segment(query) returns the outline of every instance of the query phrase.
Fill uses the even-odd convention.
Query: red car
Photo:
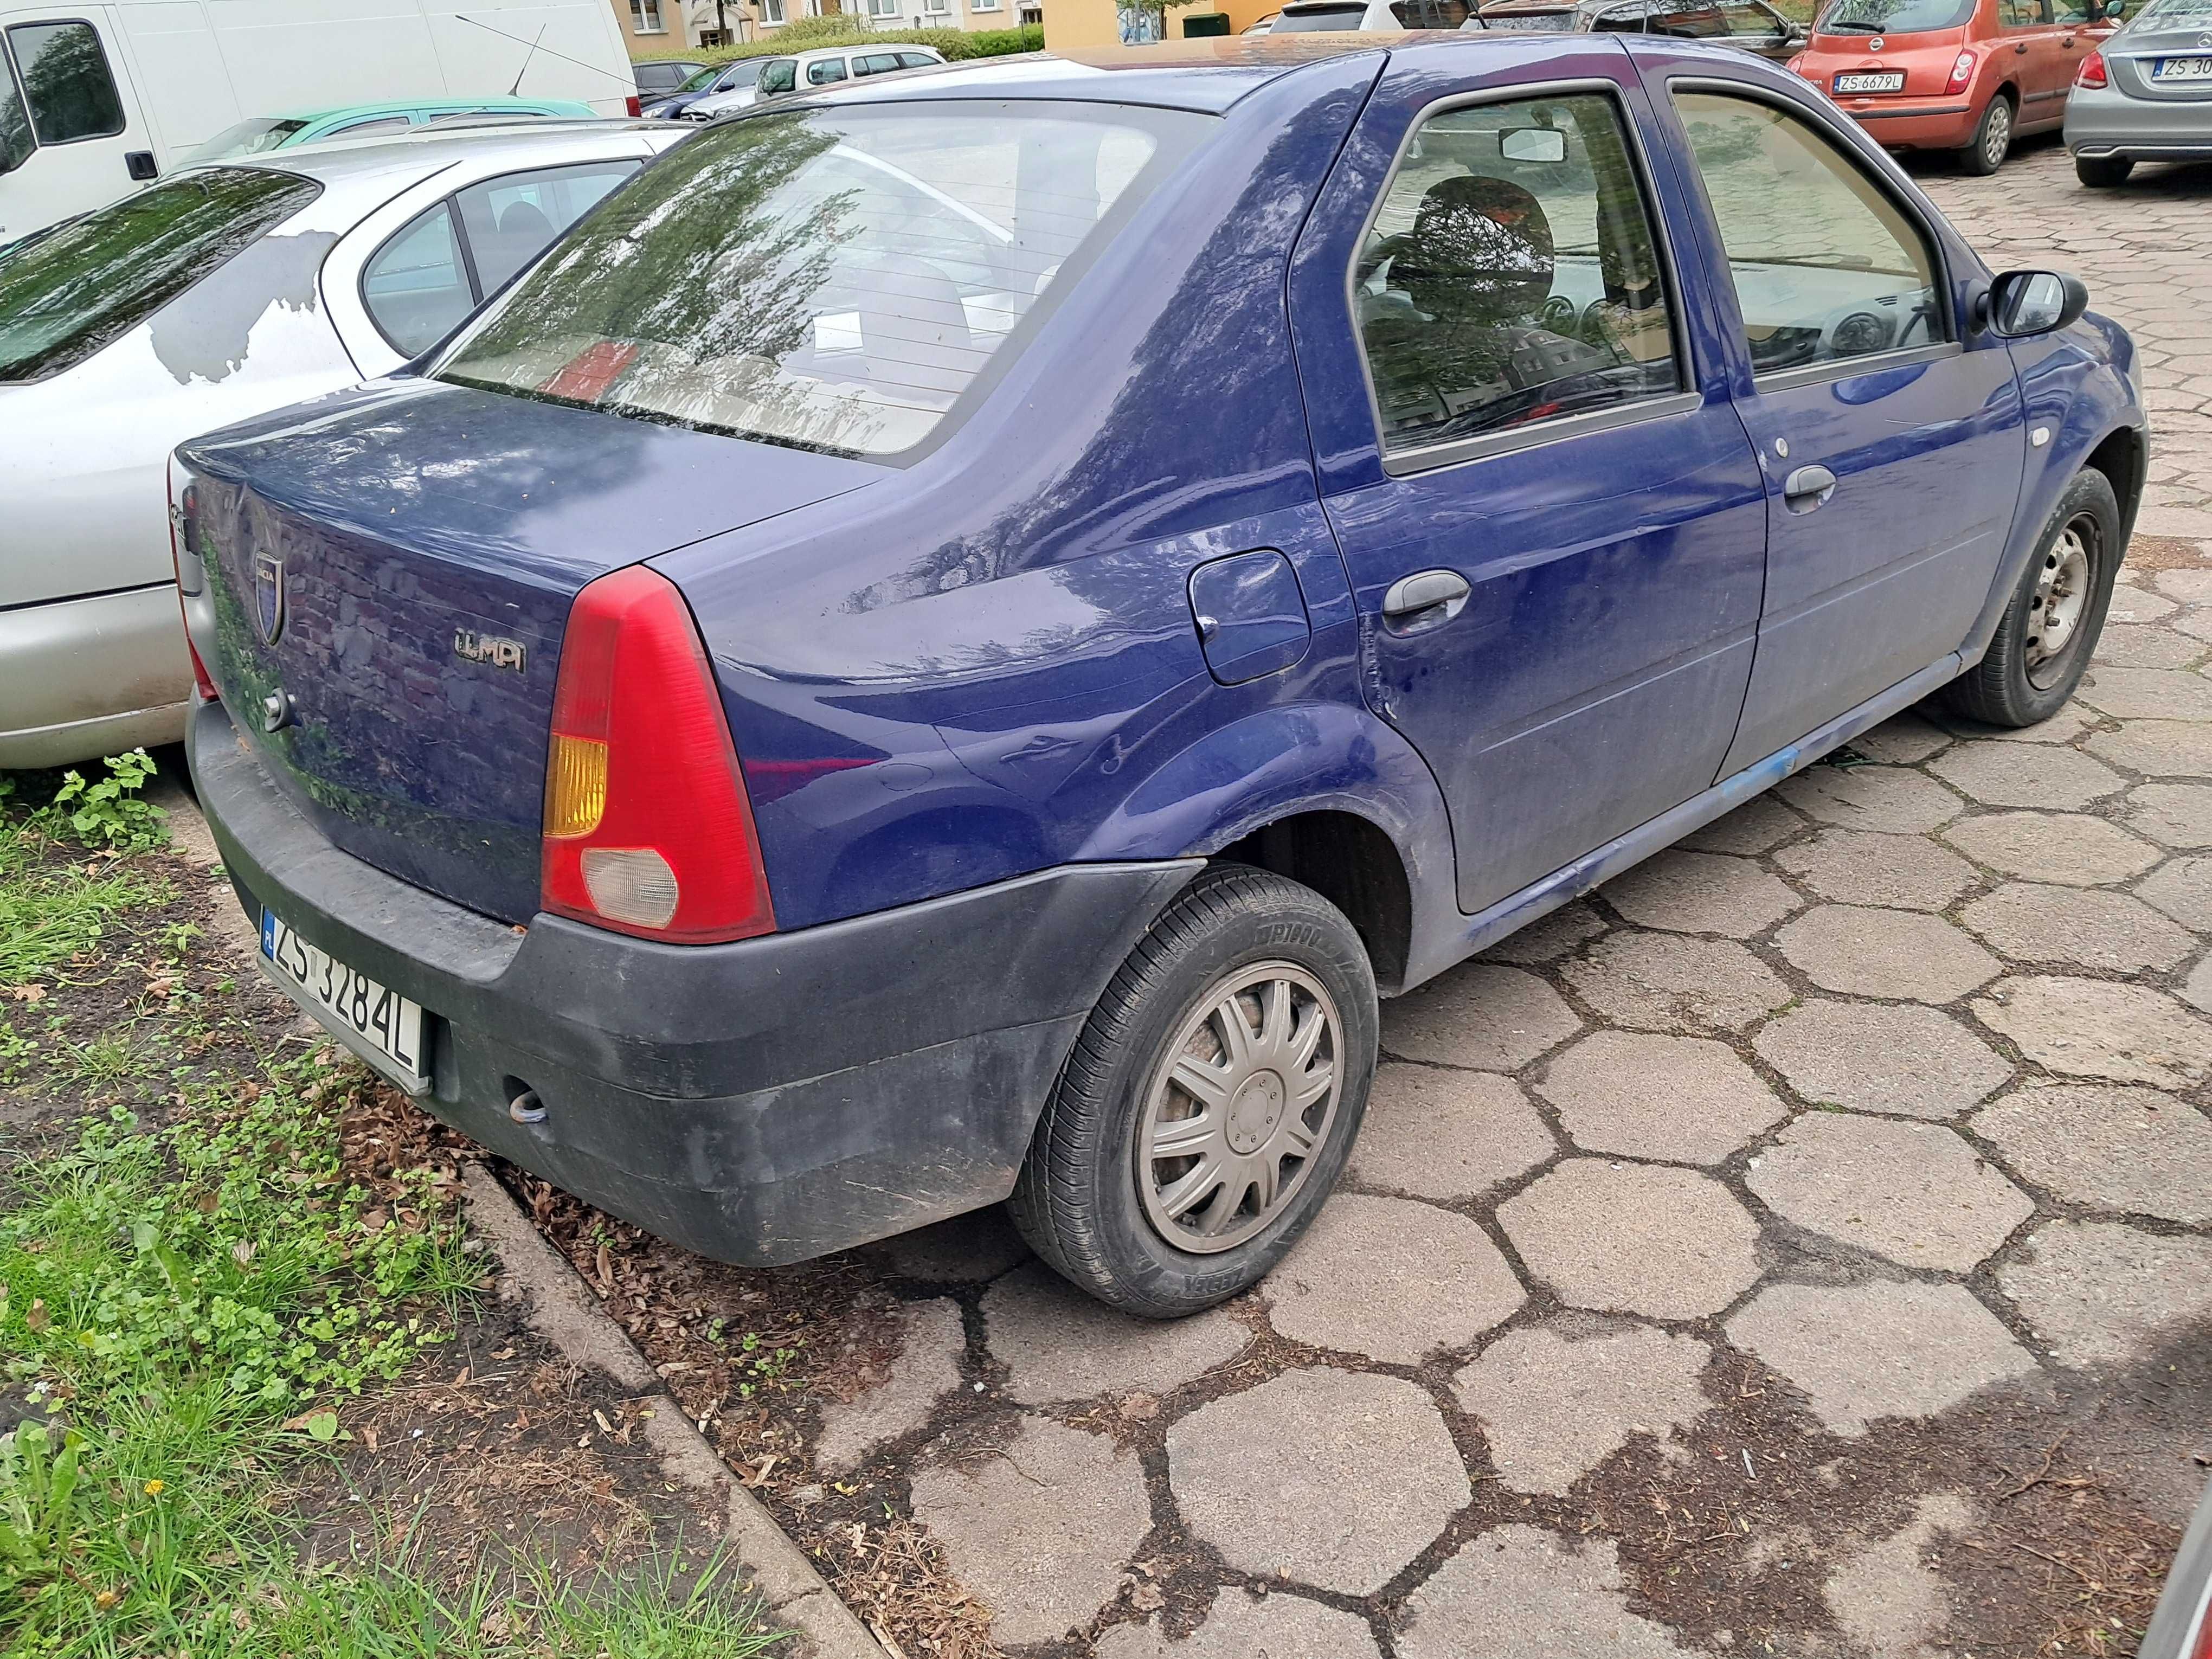
[[[2015,136],[2060,127],[2069,89],[2082,60],[2118,27],[2126,0],[1837,0],[1820,17],[1806,48],[1788,67],[1820,88],[1889,149],[1954,149],[1964,171],[1985,176],[2000,167]]]

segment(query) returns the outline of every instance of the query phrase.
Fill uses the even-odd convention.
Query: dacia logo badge
[[[525,644],[514,639],[463,629],[456,630],[453,647],[454,653],[463,659],[520,674],[525,672],[526,658]]]
[[[273,647],[282,634],[286,622],[286,602],[283,561],[265,552],[257,552],[254,560],[254,576],[258,627],[264,643]]]

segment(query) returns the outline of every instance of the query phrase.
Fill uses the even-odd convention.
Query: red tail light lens
[[[671,582],[639,565],[601,577],[584,588],[571,609],[556,684],[542,842],[542,904],[548,911],[634,935],[680,943],[726,941],[773,932],[775,921],[752,814],[709,661],[687,606]]]
[[[173,570],[178,586],[181,621],[186,624],[185,639],[198,696],[203,702],[219,701],[219,693],[191,640],[185,606],[187,597],[184,565],[187,538],[196,540],[198,506],[197,487],[188,483],[179,496],[172,477],[169,481]],[[198,556],[196,545],[190,549],[197,564]]]
[[[626,99],[626,113],[632,118],[639,118],[641,114],[641,100],[639,95],[634,94]]]
[[[1954,94],[1966,91],[1972,81],[1978,62],[1975,53],[1969,51],[1961,51],[1955,58],[1946,84],[1946,93]]]
[[[2108,86],[2108,71],[2100,51],[2093,48],[2081,62],[2077,70],[2075,84],[2084,88],[2100,88]]]

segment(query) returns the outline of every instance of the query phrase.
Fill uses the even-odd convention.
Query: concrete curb
[[[789,1659],[886,1659],[885,1651],[842,1601],[763,1505],[738,1482],[641,1354],[607,1314],[568,1261],[557,1254],[489,1170],[477,1162],[462,1166],[469,1221],[500,1259],[500,1298],[526,1303],[528,1322],[573,1363],[602,1371],[634,1396],[654,1398],[659,1407],[643,1427],[669,1480],[720,1500],[724,1516],[722,1539],[742,1562],[775,1622],[796,1632],[799,1639]]]

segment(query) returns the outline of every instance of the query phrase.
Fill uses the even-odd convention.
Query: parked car
[[[1390,33],[1405,32],[1405,26],[1391,0],[1291,0],[1280,9],[1268,31],[1272,34],[1316,32],[1358,32]]]
[[[1778,62],[1786,61],[1805,46],[1808,31],[1762,0],[1492,0],[1459,27],[1468,32],[1513,29],[1553,33],[1638,33],[1735,46]]]
[[[2124,0],[1835,0],[1818,18],[1805,51],[1790,63],[1790,69],[1829,92],[1847,114],[1866,125],[1880,143],[1894,149],[1951,149],[1964,172],[1984,176],[1998,170],[2016,137],[2062,125],[2069,88],[2081,63],[2116,26]]]
[[[693,59],[666,58],[635,61],[632,65],[635,85],[641,98],[664,96],[678,91],[688,82],[700,76],[710,66]]]
[[[683,116],[695,103],[720,94],[750,88],[757,79],[766,59],[754,57],[704,69],[674,93],[644,106],[646,114],[660,119]]]
[[[946,60],[937,49],[921,46],[884,45],[822,48],[756,60],[758,72],[750,81],[694,101],[681,112],[684,119],[706,122],[750,106],[763,99],[799,92],[812,92],[846,82],[902,70],[943,64]]]
[[[508,94],[578,101],[605,117],[638,113],[623,33],[610,7],[565,0],[489,0],[459,9],[428,0],[289,0],[279,6],[178,4],[175,0],[104,0],[98,5],[58,9],[36,0],[0,0],[0,245],[125,196],[168,171],[213,136],[261,111],[325,108],[368,99],[434,100],[481,92],[489,102]]]
[[[2131,341],[2060,272],[1990,270],[1887,155],[1814,89],[1741,51],[1661,40],[1416,33],[1388,40],[1193,42],[873,83],[720,125],[654,165],[410,375],[185,443],[172,471],[189,629],[208,686],[187,735],[200,799],[278,982],[431,1113],[594,1204],[693,1249],[745,1263],[788,1263],[1004,1199],[1047,1261],[1115,1306],[1165,1317],[1250,1285],[1310,1223],[1346,1160],[1376,1060],[1378,998],[1407,992],[1942,688],[1978,720],[2028,726],[2064,704],[2095,646],[2147,464]]]
[[[2212,1659],[2212,1486],[2209,1486],[2185,1534],[2138,1652],[2141,1659]]]
[[[2212,0],[2153,0],[2126,26],[2082,57],[2066,107],[2063,136],[2082,185],[2106,188],[2124,183],[2138,161],[2212,161]]]
[[[0,768],[62,764],[180,737],[192,679],[180,627],[163,504],[163,468],[173,445],[191,434],[388,373],[434,343],[592,203],[690,130],[599,122],[346,143],[187,169],[152,188],[0,252],[0,497],[8,502],[0,574]]]
[[[513,118],[592,118],[595,112],[588,104],[569,100],[491,98],[475,100],[402,100],[252,118],[234,124],[184,157],[187,165],[257,155],[333,138],[361,138],[396,136],[422,126]]]

